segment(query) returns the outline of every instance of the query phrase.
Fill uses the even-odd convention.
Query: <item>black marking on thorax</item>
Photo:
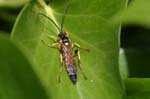
[[[69,38],[67,37],[63,37],[62,39],[62,43],[65,43],[63,44],[67,45],[71,42],[69,42]]]

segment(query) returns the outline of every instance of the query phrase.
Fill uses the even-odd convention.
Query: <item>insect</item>
[[[65,7],[63,18],[62,16],[61,28],[49,17],[46,15],[42,13],[39,14],[42,15],[47,18],[55,25],[59,32],[58,35],[58,37],[53,36],[48,34],[49,33],[45,33],[47,36],[53,40],[54,40],[55,43],[51,44],[49,44],[43,40],[41,40],[43,44],[47,45],[47,46],[52,48],[56,48],[57,45],[57,48],[60,52],[60,68],[58,76],[58,80],[60,83],[60,80],[62,69],[65,63],[67,74],[68,72],[68,75],[73,84],[76,84],[77,80],[77,65],[78,65],[85,80],[87,79],[87,78],[84,73],[82,67],[80,60],[80,53],[78,49],[74,50],[75,46],[76,47],[83,50],[88,51],[90,50],[85,48],[80,47],[80,45],[76,43],[71,43],[70,39],[69,38],[68,33],[63,30],[64,20],[67,12],[68,6],[66,6],[66,9]],[[77,63],[75,60],[76,56],[77,58]]]

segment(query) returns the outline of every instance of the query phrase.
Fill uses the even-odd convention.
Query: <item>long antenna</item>
[[[60,33],[61,31],[61,30],[58,26],[51,18],[46,15],[42,13],[40,13],[38,14],[42,15],[50,20],[56,27],[59,31]]]
[[[62,18],[61,27],[61,32],[63,32],[64,20],[68,10],[69,4],[68,2],[65,7],[64,13]]]

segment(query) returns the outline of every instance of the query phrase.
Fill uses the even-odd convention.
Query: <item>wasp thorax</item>
[[[65,43],[65,42],[69,42],[69,38],[68,37],[64,37],[63,39],[62,37],[62,41]]]

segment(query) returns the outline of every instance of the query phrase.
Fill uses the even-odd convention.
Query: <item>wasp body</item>
[[[77,81],[77,71],[75,62],[73,53],[72,44],[70,42],[68,37],[66,37],[66,33],[60,33],[58,36],[61,38],[60,43],[60,50],[64,63],[65,61],[66,69],[67,71],[71,81],[75,84]]]
[[[44,14],[40,13],[40,15],[42,15],[49,19],[56,27],[59,30],[58,37],[52,36],[47,33],[46,34],[47,36],[55,41],[55,43],[51,44],[46,43],[44,40],[41,40],[42,42],[43,43],[49,47],[53,48],[57,48],[55,46],[58,45],[58,48],[57,49],[59,50],[61,54],[60,55],[60,70],[58,76],[58,80],[60,83],[60,78],[63,66],[65,63],[67,74],[68,72],[68,75],[73,84],[76,84],[77,80],[77,66],[78,65],[81,71],[84,78],[87,79],[82,69],[82,66],[80,62],[80,54],[78,50],[74,50],[75,45],[76,47],[84,50],[89,51],[89,50],[85,48],[81,48],[79,44],[75,43],[72,44],[70,41],[70,40],[66,32],[63,31],[63,26],[65,14],[67,13],[67,11],[68,5],[65,10],[65,13],[62,19],[61,28],[59,28],[57,24],[50,18]],[[77,55],[77,64],[76,63],[75,58]]]

